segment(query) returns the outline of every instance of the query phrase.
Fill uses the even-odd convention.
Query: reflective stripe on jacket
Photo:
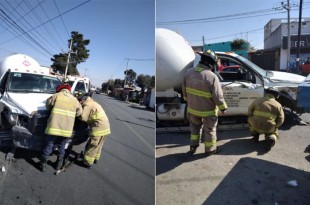
[[[47,99],[46,104],[47,109],[51,111],[45,131],[45,134],[66,137],[70,137],[72,136],[75,117],[81,115],[82,111],[82,107],[75,97],[71,94],[69,90],[64,89],[59,92],[54,94],[54,95]]]
[[[90,128],[90,136],[92,136],[96,137],[108,135],[111,133],[110,128],[110,126],[108,118],[105,112],[101,106],[90,97],[88,97],[82,105],[83,109],[83,113],[82,114],[79,118],[83,121],[87,122]]]
[[[188,70],[183,80],[182,89],[183,94],[183,98],[187,101],[187,111],[192,114],[196,116],[202,117],[213,116],[217,116],[218,109],[223,110],[227,108],[227,106],[224,99],[222,90],[221,85],[217,76],[205,65],[199,64],[196,68],[192,68]]]
[[[270,94],[266,94],[266,96],[261,98],[256,99],[249,107],[248,111],[249,121],[251,121],[252,126],[257,130],[261,132],[271,133],[283,124],[284,120],[284,114],[283,109],[280,103],[276,101],[274,97]]]

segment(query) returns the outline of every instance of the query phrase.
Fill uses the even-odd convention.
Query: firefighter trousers
[[[253,119],[254,118],[249,118],[248,120],[250,132],[252,136],[257,135],[264,134],[266,139],[271,137],[272,138],[276,141],[278,138],[278,128],[274,126],[275,127],[272,127],[268,130],[263,130],[256,128],[255,123]]]
[[[188,114],[188,118],[190,123],[191,139],[191,146],[199,146],[200,137],[201,137],[200,132],[201,127],[203,127],[203,133],[201,133],[204,137],[204,141],[205,149],[206,152],[211,152],[215,150],[216,148],[216,142],[217,138],[216,133],[216,127],[218,123],[218,118],[217,116],[213,116],[201,117],[193,115],[189,113]]]
[[[89,138],[89,140],[86,145],[84,155],[84,163],[90,166],[94,163],[95,160],[99,161],[98,160],[100,159],[102,147],[106,139],[106,136],[94,137],[93,136]]]

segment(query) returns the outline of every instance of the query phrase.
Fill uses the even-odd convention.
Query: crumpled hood
[[[24,111],[29,115],[34,111],[42,110],[46,110],[46,100],[53,94],[39,93],[7,93],[7,99],[10,99],[8,100],[13,102],[13,103]]]
[[[273,76],[268,78],[273,81],[280,81],[286,83],[298,83],[296,84],[302,83],[305,79],[305,77],[300,75],[291,73],[276,71],[267,71],[269,72],[268,76],[272,75],[270,76]]]

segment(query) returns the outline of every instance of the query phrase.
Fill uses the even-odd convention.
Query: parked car
[[[301,74],[307,76],[309,73],[310,75],[310,61],[306,61],[305,64],[304,64],[300,66],[301,68]]]

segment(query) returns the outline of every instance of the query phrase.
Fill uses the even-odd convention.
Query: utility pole
[[[287,0],[287,4],[285,6],[284,2],[281,2],[283,8],[287,10],[287,24],[288,28],[287,41],[287,72],[291,69],[289,68],[290,60],[290,46],[291,42],[290,29],[290,0]]]
[[[298,73],[300,73],[301,72],[299,67],[300,61],[299,57],[300,53],[300,44],[301,28],[301,24],[302,12],[302,8],[303,0],[300,0],[299,11],[299,20],[298,24],[299,22],[298,27],[298,40],[297,51],[296,64]]]
[[[86,75],[86,71],[89,69],[85,68],[84,68],[84,78]]]
[[[66,79],[68,68],[68,64],[69,66],[71,52],[72,50],[71,51],[72,47],[72,43],[73,43],[72,39],[70,39],[70,47],[69,48],[67,61],[66,66],[64,79]]]
[[[205,40],[204,36],[202,36],[202,40],[203,44],[202,47],[202,51],[204,51]]]
[[[131,59],[127,58],[126,57],[127,63],[125,73],[124,87],[125,88],[127,76],[128,67],[129,61]]]

